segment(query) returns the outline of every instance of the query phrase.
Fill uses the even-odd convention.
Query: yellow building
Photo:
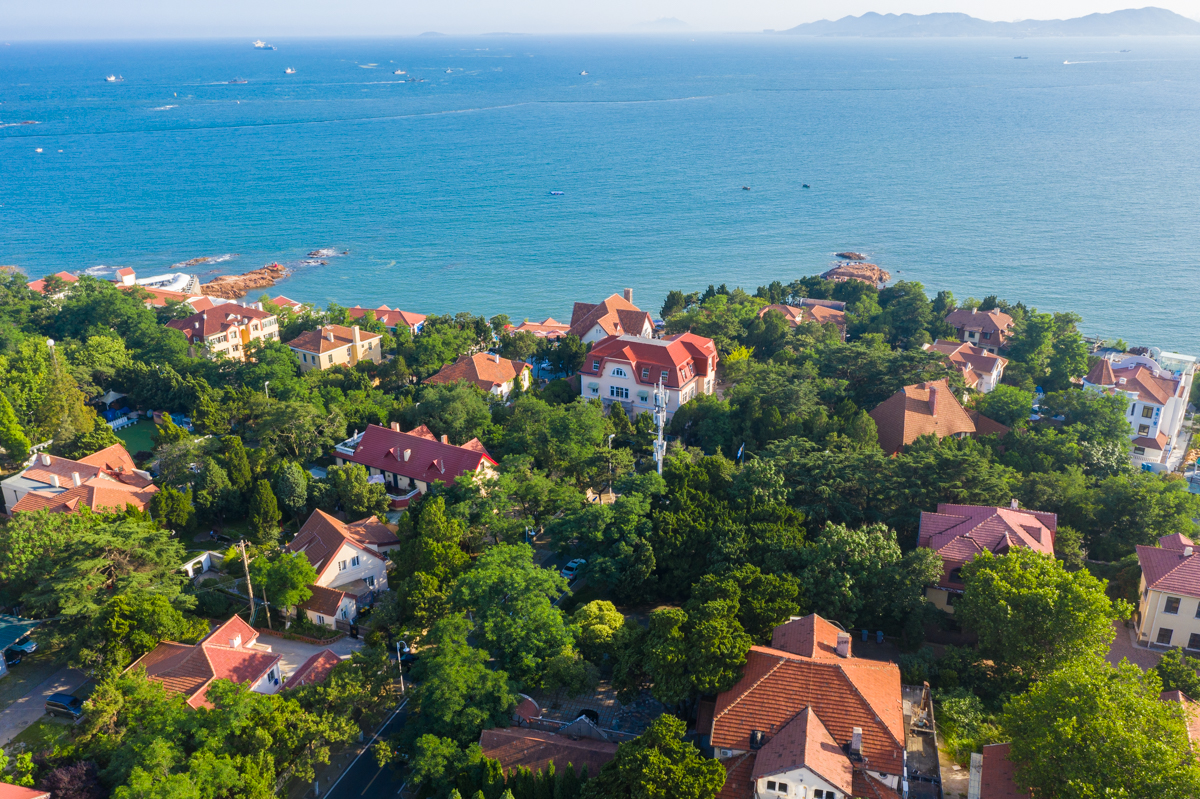
[[[368,360],[379,364],[382,360],[382,335],[361,330],[359,326],[326,325],[321,328],[303,333],[287,343],[299,359],[301,370],[324,369],[339,365],[352,367],[361,361]]]

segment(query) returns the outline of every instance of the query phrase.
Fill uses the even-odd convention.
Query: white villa
[[[600,398],[607,407],[614,402],[620,402],[631,417],[643,412],[654,412],[654,390],[660,382],[668,395],[665,409],[668,420],[684,404],[700,394],[711,394],[715,391],[717,351],[713,340],[690,333],[683,333],[666,339],[653,339],[625,335],[608,337],[597,343],[587,355],[581,370],[581,394],[584,399]]]

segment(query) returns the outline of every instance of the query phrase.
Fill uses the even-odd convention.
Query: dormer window
[[[669,371],[667,370],[661,370],[661,380],[664,384],[668,381]]]
[[[620,377],[622,378],[627,377],[627,374],[622,367],[613,367],[611,374],[614,377]]]
[[[593,371],[598,371],[600,368],[600,361],[596,360],[593,361],[593,365],[592,367]]]
[[[643,367],[641,371],[641,376],[643,380],[649,379],[649,373],[650,371],[648,367]]]

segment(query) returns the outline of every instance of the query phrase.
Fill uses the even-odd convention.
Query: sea
[[[823,272],[844,249],[863,253],[893,276],[965,298],[995,295],[1049,311],[1074,311],[1085,333],[1200,355],[1200,37],[1073,39],[825,39],[763,34],[551,37],[497,36],[269,41],[276,50],[255,50],[250,41],[0,42],[0,262],[32,275],[133,266],[141,276],[188,270],[204,279],[280,262],[294,271],[271,292],[311,303],[394,307],[422,313],[505,313],[514,318],[570,320],[572,305],[632,288],[635,303],[657,315],[668,290],[702,290],[711,283],[746,288]]]

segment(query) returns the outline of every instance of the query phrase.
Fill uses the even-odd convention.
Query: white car
[[[577,558],[568,562],[560,572],[561,576],[569,580],[573,580],[578,574],[581,569],[586,563],[586,559]]]

